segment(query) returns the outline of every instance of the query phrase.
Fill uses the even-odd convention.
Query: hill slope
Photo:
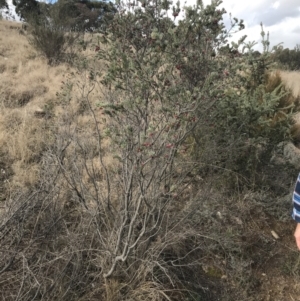
[[[33,184],[35,180],[35,173],[36,167],[32,158],[37,156],[43,142],[43,135],[41,127],[42,120],[38,119],[38,114],[50,106],[56,101],[56,94],[67,70],[67,66],[49,67],[46,63],[44,59],[39,57],[37,53],[32,49],[24,35],[20,33],[21,25],[17,23],[4,20],[0,22],[0,94],[1,106],[0,129],[1,152],[6,154],[7,159],[10,163],[9,168],[13,173],[18,185]]]

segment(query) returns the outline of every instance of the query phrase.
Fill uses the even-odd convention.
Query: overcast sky
[[[238,34],[236,34],[234,40],[237,40],[239,36],[246,35],[248,36],[247,40],[252,41],[261,41],[260,32],[260,23],[264,23],[265,32],[269,31],[271,46],[278,44],[282,42],[284,47],[293,49],[298,44],[300,44],[300,0],[224,0],[220,7],[224,7],[228,13],[231,12],[233,17],[236,17],[244,20],[245,26],[245,30]],[[187,5],[195,4],[195,0],[187,0]],[[212,0],[203,0],[204,4],[210,4]]]

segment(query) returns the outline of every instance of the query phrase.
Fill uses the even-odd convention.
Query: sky
[[[269,32],[271,47],[283,42],[283,47],[293,49],[298,44],[300,44],[300,0],[230,0],[223,0],[223,3],[219,6],[225,8],[228,13],[231,12],[232,16],[244,20],[245,28],[243,31],[234,35],[232,40],[238,40],[238,38],[244,35],[247,35],[247,40],[259,42],[261,38],[260,34],[261,30],[260,23],[263,23],[265,33]],[[195,0],[187,0],[187,5],[191,5],[195,4]],[[204,4],[210,4],[211,0],[203,0]],[[260,50],[261,46],[260,42],[255,48]]]

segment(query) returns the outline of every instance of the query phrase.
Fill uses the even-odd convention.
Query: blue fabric
[[[296,222],[300,223],[300,173],[299,173],[295,187],[293,194],[293,208],[292,217]]]

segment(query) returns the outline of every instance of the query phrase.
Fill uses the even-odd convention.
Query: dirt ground
[[[285,224],[274,221],[273,230],[279,235],[279,239],[274,242],[274,247],[269,259],[265,263],[258,267],[256,271],[257,277],[261,285],[258,291],[257,300],[262,301],[283,301],[292,300],[290,301],[300,300],[300,280],[299,276],[300,272],[300,254],[296,249],[293,237],[294,223],[292,220],[290,224],[286,223]],[[272,235],[270,231],[268,235]]]
[[[258,276],[261,280],[261,295],[259,300],[266,301],[293,301],[300,300],[300,251],[297,250],[293,237],[293,233],[295,226],[295,222],[292,221],[283,223],[273,220],[271,225],[280,237],[276,242],[277,252],[274,256],[259,269]],[[282,71],[281,74],[283,80],[286,85],[291,88],[295,96],[300,95],[300,72],[292,71],[294,72]],[[296,120],[300,123],[300,112],[296,116]]]
[[[253,250],[252,256],[254,261],[252,265],[253,270],[252,273],[256,279],[254,279],[256,287],[254,291],[258,292],[249,300],[266,301],[295,301],[300,300],[300,251],[297,250],[293,235],[295,224],[294,220],[283,222],[279,221],[273,218],[268,219],[262,223],[257,215],[252,217],[254,227],[256,223],[257,231],[257,235],[269,241],[270,247],[266,251],[265,247],[257,245]],[[257,258],[257,263],[255,263],[255,258]],[[278,238],[273,236],[277,234]]]
[[[292,205],[292,191],[282,202],[272,203],[269,199],[262,197],[262,203],[258,203],[253,195],[245,195],[239,200],[235,199],[231,200],[224,199],[223,203],[210,209],[216,213],[217,226],[208,225],[202,231],[208,235],[215,235],[222,246],[221,250],[214,251],[211,256],[202,267],[213,282],[219,282],[221,287],[223,287],[220,301],[300,301],[300,252],[297,248],[293,235],[296,224],[290,216]],[[216,301],[219,299],[213,298],[208,300]],[[275,207],[277,211],[273,211]]]

